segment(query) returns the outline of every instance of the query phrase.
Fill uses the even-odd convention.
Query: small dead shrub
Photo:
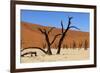
[[[80,44],[78,45],[79,49],[81,49],[83,44],[82,41],[78,43]]]
[[[84,42],[84,49],[87,50],[88,46],[88,41],[86,39]]]
[[[63,44],[63,48],[66,49],[68,49],[68,45],[67,44]]]
[[[76,47],[76,43],[77,42],[73,41],[72,46],[73,49],[76,49],[77,45]]]

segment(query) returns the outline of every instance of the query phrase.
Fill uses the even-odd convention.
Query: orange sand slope
[[[33,24],[25,22],[21,22],[21,48],[34,47],[39,47],[43,48],[43,45],[46,45],[45,37],[44,36],[38,29],[39,28],[49,30],[50,28],[51,27],[42,26],[37,24]],[[76,44],[77,49],[78,48],[80,43],[84,42],[86,39],[88,42],[88,48],[89,46],[89,32],[85,32],[72,30],[69,30],[68,33],[67,33],[62,45],[63,48],[63,45],[67,45],[67,47],[70,47],[70,49],[73,43],[73,40]],[[54,28],[56,29],[53,29],[51,33],[49,35],[49,40],[52,41],[55,35],[59,33],[61,33],[61,29],[57,28]],[[52,45],[53,48],[56,48],[60,37],[60,35]]]

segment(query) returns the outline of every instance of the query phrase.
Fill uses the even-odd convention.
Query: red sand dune
[[[50,27],[42,26],[37,24],[33,24],[25,22],[21,22],[21,46],[22,48],[33,47],[39,47],[43,48],[43,45],[46,44],[44,36],[38,29],[39,28],[48,30]],[[72,30],[69,30],[63,42],[63,45],[66,45],[66,43],[68,47],[72,47],[71,46],[74,40],[77,45],[78,48],[79,46],[78,47],[79,43],[84,42],[86,39],[88,42],[89,43],[89,32],[84,32]],[[51,40],[55,37],[53,36],[59,33],[61,33],[61,29],[56,28],[53,30],[52,31],[49,36],[50,40],[51,41],[53,41]],[[60,37],[60,35],[53,44],[52,47],[56,47]],[[89,48],[89,44],[88,45]]]

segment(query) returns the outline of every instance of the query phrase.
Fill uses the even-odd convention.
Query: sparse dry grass
[[[30,57],[32,56],[28,55],[27,55],[23,57],[21,57],[21,63],[28,63],[41,62],[45,62],[58,61],[63,61],[67,60],[65,61],[72,60],[84,60],[89,59],[89,48],[86,50],[83,49],[85,48],[81,48],[80,51],[78,48],[74,49],[68,49],[70,48],[66,49],[61,49],[61,54],[57,55],[56,54],[57,49],[52,49],[53,55],[46,55],[41,51],[37,49],[28,49],[23,51],[22,53],[28,52],[31,51],[36,51],[37,52],[37,56]],[[45,48],[45,50],[46,50],[46,49]]]

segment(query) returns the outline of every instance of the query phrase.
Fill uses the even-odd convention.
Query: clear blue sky
[[[72,21],[72,25],[76,26],[76,27],[80,28],[81,31],[89,32],[89,28],[90,22],[89,24],[90,18],[89,20],[90,14],[89,13],[85,13],[81,12],[82,13],[78,12],[60,12],[56,11],[58,12],[54,11],[44,11],[30,10],[21,10],[21,21],[27,22],[31,23],[38,24],[45,26],[51,26],[59,28],[61,28],[61,24],[60,24],[62,19],[64,26],[65,29],[67,26],[68,20],[68,16],[72,16],[73,17]]]

